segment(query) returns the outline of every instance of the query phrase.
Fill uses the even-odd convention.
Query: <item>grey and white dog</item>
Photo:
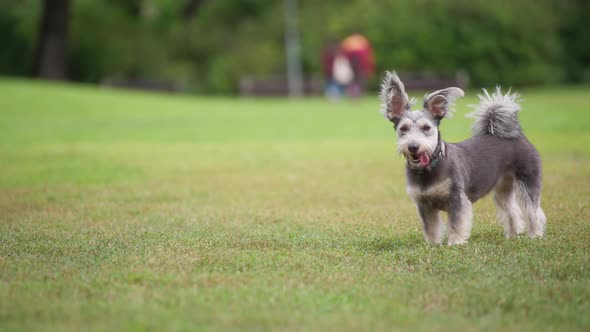
[[[472,225],[472,204],[494,189],[494,199],[497,209],[498,217],[503,224],[506,237],[511,237],[523,232],[526,226],[529,236],[535,238],[543,236],[546,218],[540,206],[541,192],[541,160],[538,152],[523,134],[518,118],[519,106],[518,95],[509,93],[503,94],[499,87],[491,96],[485,89],[483,95],[479,95],[480,102],[470,116],[474,118],[472,137],[460,143],[448,143],[442,140],[439,129],[440,121],[454,111],[453,102],[465,93],[459,88],[451,87],[425,95],[422,110],[410,111],[416,100],[409,99],[400,80],[395,72],[387,72],[381,87],[383,113],[394,125],[398,139],[398,151],[406,158],[407,193],[415,201],[422,223],[424,236],[428,243],[442,244],[445,228],[440,216],[440,211],[448,212],[448,245],[467,243]]]

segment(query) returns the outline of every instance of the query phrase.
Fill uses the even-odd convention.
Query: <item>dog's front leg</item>
[[[423,231],[425,239],[429,244],[441,244],[443,239],[444,231],[444,224],[441,219],[440,215],[439,210],[427,205],[421,204],[417,204],[418,212],[420,216],[422,223],[423,227]]]
[[[466,243],[470,235],[472,224],[472,205],[463,192],[451,193],[451,197],[449,207],[449,229],[448,244],[449,246],[453,245]]]

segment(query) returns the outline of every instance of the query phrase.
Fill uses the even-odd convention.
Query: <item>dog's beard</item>
[[[407,165],[410,169],[417,170],[421,170],[425,168],[430,164],[431,158],[431,154],[428,152],[421,152],[416,154],[404,153],[403,154],[406,160]]]
[[[402,154],[406,160],[407,167],[413,170],[424,170],[430,163],[432,159],[432,155],[436,149],[438,142],[436,132],[428,136],[425,136],[419,133],[412,133],[414,132],[398,137],[398,152]],[[413,145],[419,147],[417,152],[413,153],[409,151],[409,147]]]
[[[406,160],[407,167],[413,170],[423,170],[429,165],[432,160],[432,155],[436,147],[436,143],[432,142],[421,142],[421,147],[416,153],[412,153],[408,150],[406,145],[404,144],[398,147],[398,151],[403,155]]]

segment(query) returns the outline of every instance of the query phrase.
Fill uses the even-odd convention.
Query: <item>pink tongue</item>
[[[419,155],[420,164],[424,167],[428,165],[430,161],[429,156],[428,157],[427,153],[423,153]]]

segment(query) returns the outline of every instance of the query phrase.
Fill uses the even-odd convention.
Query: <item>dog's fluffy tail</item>
[[[520,111],[519,98],[519,94],[507,92],[504,95],[498,86],[495,92],[490,95],[487,90],[483,89],[484,93],[478,96],[480,101],[478,105],[474,105],[474,111],[467,115],[475,119],[472,128],[473,136],[489,134],[505,138],[515,138],[521,135],[522,132],[518,117],[518,112]]]

